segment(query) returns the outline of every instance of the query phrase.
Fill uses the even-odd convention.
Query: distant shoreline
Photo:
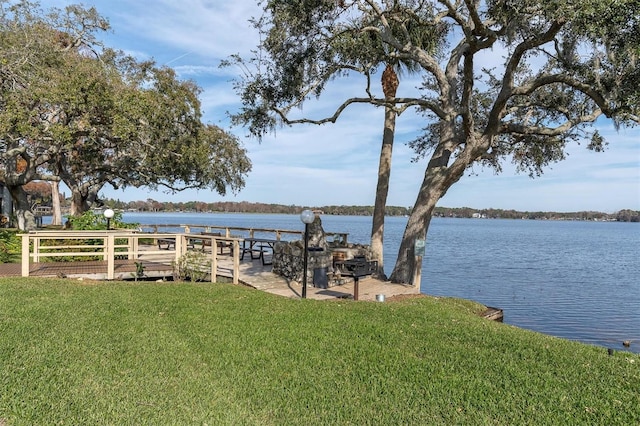
[[[146,213],[245,213],[268,214],[299,214],[303,209],[310,208],[325,215],[342,216],[373,216],[373,206],[323,206],[319,207],[237,202],[218,202],[214,203],[192,202],[181,203],[149,201],[123,202],[112,200],[106,200],[105,204],[123,211]],[[568,221],[631,222],[640,222],[640,212],[628,209],[609,214],[595,211],[565,212],[522,211],[497,209],[476,209],[468,207],[456,208],[436,207],[433,216],[438,217],[481,219],[557,220]],[[411,208],[395,206],[386,206],[386,216],[407,217],[411,212]]]

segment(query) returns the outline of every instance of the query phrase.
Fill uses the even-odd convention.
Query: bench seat
[[[163,249],[168,250],[173,246],[175,249],[175,238],[159,238],[158,240],[157,238],[158,249]],[[164,244],[166,247],[162,248]]]
[[[170,250],[173,247],[175,250],[175,242],[176,244],[175,238],[158,238],[157,241],[158,247],[161,251],[162,249],[166,250]],[[189,240],[187,246],[190,248],[194,248],[194,244],[190,241]]]
[[[265,246],[259,245],[261,246],[256,246],[252,248],[242,248],[241,253],[240,260],[243,260],[245,254],[249,254],[252,260],[261,260],[263,265],[271,265],[273,260],[267,260],[265,254],[273,253],[269,250],[269,246]]]

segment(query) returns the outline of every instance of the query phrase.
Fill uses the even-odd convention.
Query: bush
[[[17,233],[19,231],[13,230],[8,230],[4,229],[0,231],[0,263],[9,263],[13,262],[18,261],[20,256],[21,250],[21,240]]]
[[[177,260],[173,262],[173,266],[174,280],[179,281],[184,281],[189,280],[192,282],[201,281],[205,281],[210,273],[211,267],[211,261],[208,255],[203,252],[197,251],[188,251]]]
[[[67,216],[67,225],[65,226],[75,230],[107,230],[107,219],[100,213],[90,210],[79,216]],[[103,239],[89,239],[80,241],[76,240],[63,240],[54,239],[42,241],[42,246],[64,246],[81,244],[90,246],[93,245],[99,245],[103,243]],[[42,259],[43,262],[69,262],[98,260],[102,259],[102,253],[95,256],[68,256]],[[136,223],[127,223],[122,221],[122,212],[116,211],[110,222],[110,227],[120,229],[134,229],[140,225]],[[88,252],[97,251],[89,246],[87,249],[77,251]],[[115,244],[123,244],[125,240],[117,240]],[[58,250],[52,250],[50,252],[60,251]]]
[[[68,226],[75,230],[107,230],[107,219],[100,213],[94,212],[92,209],[79,216],[67,216]],[[110,227],[117,229],[134,229],[140,225],[136,223],[127,223],[122,221],[123,215],[121,211],[115,211],[114,216],[110,221]]]

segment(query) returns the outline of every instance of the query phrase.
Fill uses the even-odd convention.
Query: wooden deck
[[[220,236],[209,234],[210,229],[201,234],[181,233],[148,233],[126,230],[78,231],[64,232],[47,230],[22,234],[22,263],[10,264],[0,264],[0,276],[29,276],[100,280],[173,279],[173,265],[179,257],[178,253],[185,253],[189,250],[205,251],[215,256],[217,268],[213,281],[229,281],[246,285],[264,291],[286,297],[297,298],[302,297],[302,285],[272,273],[271,263],[251,256],[238,256],[244,249],[244,242],[248,240],[263,241],[277,241],[273,239],[264,240],[260,238],[232,236]],[[366,301],[383,300],[406,295],[420,295],[419,288],[385,282],[369,277],[359,279],[359,285],[355,287],[353,279],[347,278],[339,285],[328,288],[318,288],[308,284],[306,294],[309,299],[354,299]],[[53,260],[91,255],[105,260],[57,262]],[[214,245],[221,248],[220,254],[210,252]],[[157,244],[166,239],[173,241],[173,245]],[[94,242],[87,251],[86,241]],[[233,248],[223,255],[224,247]],[[28,265],[29,269],[22,270],[22,265]],[[243,249],[238,245],[242,241]],[[49,244],[50,240],[58,243]]]
[[[297,282],[288,280],[271,272],[271,265],[263,265],[260,259],[252,260],[247,256],[240,263],[240,282],[253,288],[286,297],[300,298],[302,293],[302,286]],[[51,262],[32,264],[30,271],[30,276],[100,280],[106,280],[107,268],[107,261],[84,261],[82,262]],[[421,293],[416,287],[389,283],[368,277],[360,279],[358,291],[358,299],[364,301],[375,301],[377,295],[384,295],[385,299],[401,295],[417,295]],[[326,289],[307,286],[307,298],[320,300],[337,299],[349,299],[354,297],[354,280],[347,279],[344,284]],[[171,264],[141,260],[144,276],[148,279],[172,279],[173,271]],[[122,280],[130,280],[134,279],[137,269],[136,261],[131,260],[115,260],[115,279]],[[21,277],[21,264],[17,263],[0,264],[0,277]],[[223,277],[231,277],[232,267],[232,257],[222,256],[219,261],[218,274]]]
[[[223,247],[233,247],[232,253],[240,253],[239,241],[243,241],[242,236],[218,237],[207,230],[195,235],[177,233],[149,234],[124,230],[59,232],[51,231],[34,232],[22,235],[22,263],[16,263],[0,264],[0,277],[18,277],[27,276],[98,280],[173,279],[173,264],[178,258],[177,253],[183,253],[188,249],[197,249],[192,240],[200,240],[199,250],[211,252],[211,246],[221,247],[220,255],[214,255],[217,266],[215,281],[221,282],[227,276],[230,282],[235,282],[277,295],[297,299],[302,297],[302,286],[298,283],[284,278],[273,273],[271,263],[251,256],[234,257],[230,253],[223,255]],[[345,277],[339,285],[326,288],[307,286],[307,298],[320,300],[353,299],[361,301],[382,301],[400,298],[421,296],[419,288],[408,285],[395,284],[370,277],[361,277],[357,286],[352,278]],[[48,258],[88,255],[86,251],[77,251],[86,247],[79,242],[75,245],[66,240],[78,240],[82,242],[87,239],[96,239],[103,242],[98,245],[91,245],[91,256],[100,256],[111,261],[46,262],[41,260]],[[489,308],[483,314],[484,318],[501,321],[503,317],[502,309]],[[64,251],[51,254],[49,246],[41,245],[42,240],[64,240],[66,244],[51,246]],[[172,237],[173,243],[165,247],[161,244],[155,249],[157,242],[140,244],[141,240],[153,239],[160,240]],[[29,270],[22,271],[23,264],[29,263]],[[128,244],[115,243],[124,239]],[[130,260],[116,259],[127,256]],[[250,230],[250,240],[255,230]],[[229,227],[224,234],[229,236]],[[207,238],[212,241],[206,244]]]

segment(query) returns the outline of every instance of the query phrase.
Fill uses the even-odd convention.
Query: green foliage
[[[616,213],[616,220],[624,222],[640,222],[640,211],[636,211],[627,209],[620,211]]]
[[[87,231],[96,230],[107,230],[107,221],[102,212],[89,210],[78,216],[68,216],[66,228],[77,230],[83,230]],[[51,239],[42,241],[40,245],[48,247],[78,245],[101,245],[104,243],[103,239],[89,239],[80,241],[68,239]],[[95,256],[77,256],[47,257],[43,258],[42,262],[72,262],[94,260],[98,260],[102,259],[102,254]],[[122,211],[114,211],[114,217],[110,219],[109,229],[136,229],[139,225],[135,223],[122,222]],[[67,249],[61,248],[59,249],[48,249],[47,253],[63,252]],[[88,248],[79,250],[85,252],[95,252],[97,249]],[[126,240],[116,240],[115,244],[124,244]],[[126,250],[124,248],[117,248],[116,251]]]
[[[76,230],[107,230],[107,220],[102,213],[98,211],[89,210],[78,216],[68,216],[67,219],[70,228]],[[114,215],[110,222],[110,229],[135,229],[140,225],[136,223],[122,222],[123,212],[114,210]]]
[[[138,281],[138,279],[143,278],[145,274],[144,271],[144,264],[141,262],[135,262],[136,270],[136,272],[131,274],[133,275],[134,281]]]
[[[4,163],[4,179],[8,185],[20,186],[31,180],[59,178],[72,190],[72,212],[82,212],[91,208],[101,188],[107,184],[115,187],[148,186],[154,189],[160,186],[173,190],[189,188],[211,189],[225,195],[228,188],[235,193],[244,186],[244,178],[251,168],[247,153],[237,138],[218,127],[203,123],[199,96],[201,89],[191,81],[181,81],[171,68],[160,66],[151,61],[139,61],[118,51],[105,48],[97,42],[96,35],[108,28],[108,24],[94,9],[75,6],[43,12],[32,3],[18,2],[8,8],[0,7],[0,97],[2,104],[0,115],[0,153]],[[21,169],[16,167],[17,161],[25,166]]]
[[[202,251],[190,250],[181,256],[178,260],[173,262],[173,273],[174,279],[179,281],[188,280],[192,282],[205,281],[210,274],[211,270],[211,260],[209,255]]]
[[[640,356],[620,351],[609,357],[605,349],[542,335],[476,317],[479,305],[448,298],[422,298],[398,302],[372,303],[348,301],[329,302],[294,300],[240,286],[181,283],[102,283],[95,285],[60,279],[1,279],[0,284],[0,362],[4,370],[0,384],[0,416],[6,424],[250,424],[275,425],[345,424],[378,425],[552,425],[565,424],[632,425],[640,423]]]
[[[17,231],[12,230],[0,229],[0,263],[8,263],[18,261],[20,257],[21,249],[21,238],[17,235]]]
[[[259,137],[276,128],[278,124],[334,122],[344,109],[354,103],[383,104],[383,99],[372,91],[371,78],[379,65],[404,63],[423,75],[424,84],[413,93],[393,101],[398,113],[411,106],[418,106],[425,114],[424,133],[412,145],[419,155],[438,155],[443,151],[469,166],[476,161],[500,170],[502,161],[508,158],[533,176],[541,174],[546,166],[564,159],[567,143],[592,138],[592,122],[603,115],[621,124],[632,125],[640,122],[640,108],[638,87],[640,50],[640,4],[635,0],[607,0],[538,2],[534,0],[512,1],[465,2],[456,7],[439,2],[372,2],[360,7],[353,2],[330,2],[273,0],[265,3],[263,18],[253,22],[265,39],[253,57],[245,59],[236,56],[224,64],[237,63],[252,71],[236,82],[236,88],[243,101],[243,109],[233,116],[234,122],[248,126],[252,134]],[[352,93],[347,93],[332,117],[289,119],[290,112],[312,98],[320,96],[331,79],[347,76],[355,81],[359,73],[365,77],[360,91],[354,83]],[[497,46],[504,50],[504,61],[489,69],[481,69],[475,64]],[[588,147],[600,150],[605,145],[598,135]],[[441,138],[444,133],[456,134],[455,138]],[[457,172],[448,179],[454,182],[460,178]]]
[[[71,127],[77,124],[75,117],[66,116],[61,105],[55,104],[51,96],[65,79],[73,80],[74,74],[66,65],[65,60],[73,57],[69,52],[73,50],[80,55],[87,55],[92,47],[97,46],[96,32],[108,29],[108,24],[93,8],[85,9],[78,6],[68,6],[65,10],[53,9],[46,14],[41,11],[37,3],[25,2],[13,2],[2,0],[0,10],[0,98],[2,102],[0,113],[0,138],[3,142],[0,149],[2,159],[3,183],[14,192],[24,185],[35,180],[50,180],[55,153],[59,153],[68,138],[56,139],[61,134],[54,129],[59,121],[67,121]],[[23,212],[29,207],[17,202],[15,207]],[[72,109],[79,105],[68,105]]]

